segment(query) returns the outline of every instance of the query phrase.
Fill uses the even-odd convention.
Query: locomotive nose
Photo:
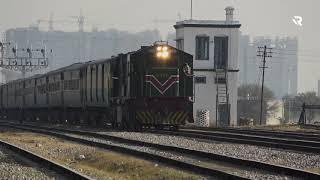
[[[161,115],[166,116],[169,114],[169,110],[166,108],[165,108],[161,111]]]

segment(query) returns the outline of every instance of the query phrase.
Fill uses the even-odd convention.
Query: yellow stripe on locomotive
[[[138,111],[140,112],[136,112],[136,118],[141,124],[152,125],[161,125],[161,124],[165,125],[169,124],[176,125],[180,125],[187,121],[188,117],[188,112],[185,111],[171,112],[166,115],[160,114],[160,112],[142,111]]]

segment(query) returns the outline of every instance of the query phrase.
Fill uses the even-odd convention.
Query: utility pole
[[[80,9],[80,15],[78,16],[72,16],[70,17],[76,19],[76,20],[78,24],[78,28],[79,32],[84,32],[85,18],[85,16],[83,14],[82,9]]]
[[[262,125],[263,111],[263,106],[264,90],[264,85],[265,71],[266,67],[267,69],[266,64],[266,57],[272,57],[272,51],[271,53],[272,48],[267,48],[266,44],[264,47],[258,47],[257,56],[262,57],[263,57],[263,63],[262,67],[258,67],[261,68],[262,68],[263,71],[262,76],[262,80],[261,93],[260,116],[260,125]]]

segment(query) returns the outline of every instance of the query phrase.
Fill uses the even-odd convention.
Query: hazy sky
[[[20,27],[24,27],[37,22],[38,19],[48,19],[52,11],[56,20],[72,20],[71,16],[76,16],[80,14],[80,9],[82,9],[88,23],[87,30],[91,30],[93,24],[101,30],[110,28],[114,28],[131,31],[138,31],[158,28],[165,39],[167,32],[174,32],[173,25],[174,21],[179,19],[179,13],[182,19],[190,19],[190,0],[0,0],[0,32],[8,28]],[[224,8],[228,5],[233,5],[236,9],[236,19],[240,21],[242,25],[241,30],[244,34],[255,35],[286,36],[286,35],[299,37],[299,82],[299,91],[312,90],[316,90],[317,86],[317,79],[320,79],[320,48],[319,44],[320,40],[320,22],[319,24],[320,13],[319,9],[320,5],[320,0],[193,0],[194,8],[194,19],[224,19],[225,15]],[[77,24],[62,24],[56,23],[54,28],[64,30],[77,30]],[[303,16],[303,27],[299,27],[294,24],[292,20],[293,16]],[[154,23],[155,19],[166,20],[171,21],[164,23]],[[47,24],[44,23],[40,26],[46,30]],[[270,59],[275,61],[280,59]]]

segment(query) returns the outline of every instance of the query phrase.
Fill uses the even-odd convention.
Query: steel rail
[[[75,137],[68,135],[62,133],[71,133],[71,131],[65,131],[61,129],[55,131],[54,128],[50,128],[41,126],[26,125],[8,124],[0,123],[0,126],[4,126],[19,129],[30,131],[32,132],[45,134],[76,142],[91,146],[97,147],[117,152],[131,155],[148,160],[155,161],[177,168],[189,171],[197,174],[209,176],[215,176],[224,179],[248,179],[248,178],[238,175],[211,168],[201,166],[173,159],[162,156],[141,151],[124,147],[93,141]],[[53,132],[61,130],[61,132]],[[85,135],[80,133],[77,135]],[[127,142],[120,142],[125,144]],[[142,145],[140,144],[133,144],[136,145]]]
[[[273,130],[253,129],[230,128],[198,128],[194,127],[196,128],[181,128],[181,130],[196,130],[208,132],[216,131],[229,132],[236,133],[240,133],[256,135],[266,136],[284,138],[291,139],[295,139],[311,141],[319,141],[320,143],[320,134],[319,133],[309,132],[301,132],[285,131]]]
[[[1,140],[0,141],[0,145],[26,158],[37,164],[40,164],[46,167],[47,167],[47,169],[53,170],[70,179],[77,180],[90,180],[93,179],[89,177],[73,170],[65,166],[50,160],[46,158],[41,156],[22,148],[5,141]]]
[[[206,130],[186,129],[180,129],[181,132],[193,132],[210,135],[211,134],[222,133],[239,134],[245,136],[255,136],[267,138],[282,139],[292,141],[302,144],[300,143],[305,144],[305,142],[308,144],[312,144],[315,146],[319,146],[320,144],[320,136],[316,135],[312,136],[308,135],[307,136],[295,134],[286,134],[279,132],[258,131],[250,130],[245,130],[229,129],[225,128],[227,129]]]
[[[253,135],[249,135],[237,133],[223,132],[210,132],[182,131],[184,130],[177,131],[151,130],[149,132],[160,134],[166,134],[178,136],[202,139],[213,141],[232,142],[230,143],[244,144],[261,146],[275,148],[290,150],[303,152],[320,153],[320,142],[308,141],[283,139],[279,138],[265,137]]]
[[[320,179],[320,174],[315,173],[303,170],[293,168],[289,167],[271,164],[258,161],[249,160],[222,155],[200,151],[193,150],[174,146],[170,146],[152,143],[129,139],[103,134],[87,131],[74,130],[68,129],[54,128],[41,126],[42,129],[59,131],[67,133],[71,133],[105,139],[122,143],[131,144],[149,147],[155,148],[161,150],[172,151],[202,158],[207,158],[211,160],[218,161],[222,161],[227,163],[239,165],[254,168],[262,169],[271,172],[293,176],[301,177],[309,179]],[[30,125],[26,125],[34,128],[39,128],[38,126]]]

